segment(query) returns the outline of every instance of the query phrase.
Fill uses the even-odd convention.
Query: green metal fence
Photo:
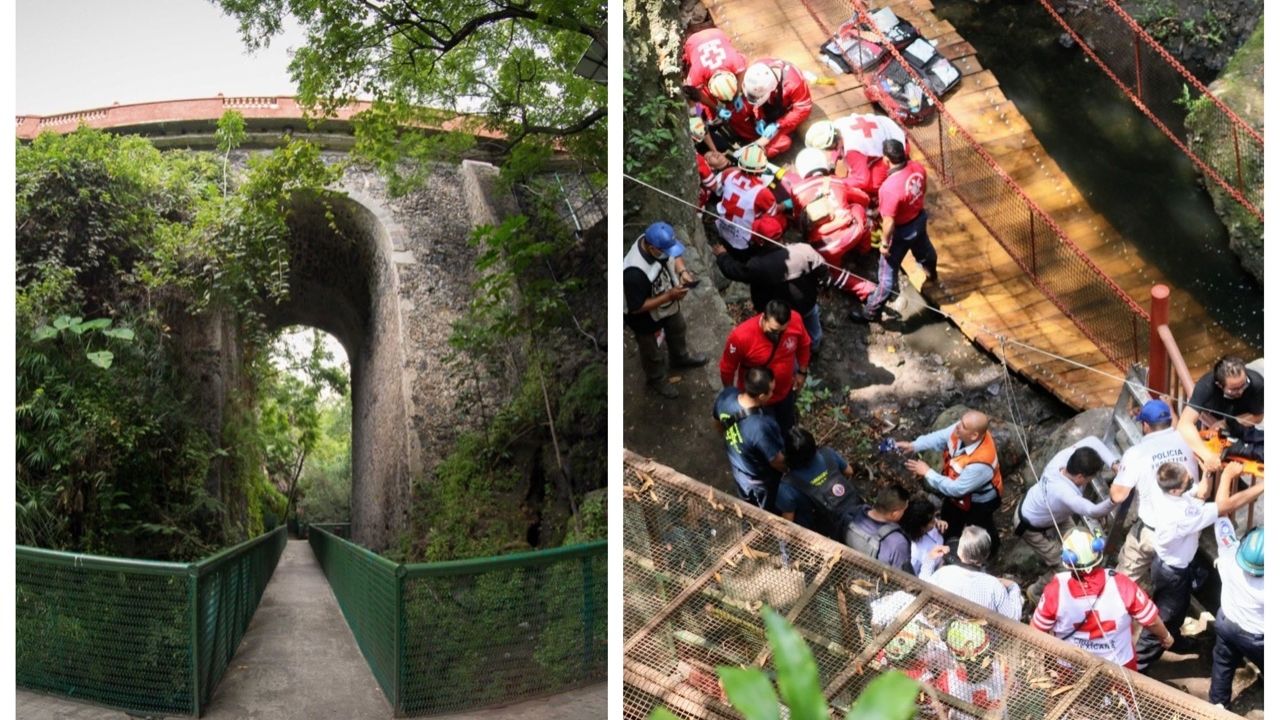
[[[515,702],[605,680],[607,627],[607,541],[491,558],[427,564],[398,565],[334,534],[328,526],[310,525],[308,537],[361,650],[397,716],[439,714]]]
[[[154,562],[76,554],[18,546],[16,569],[16,676],[19,687],[92,702],[135,713],[200,715],[234,654],[288,539],[282,527],[194,563]]]

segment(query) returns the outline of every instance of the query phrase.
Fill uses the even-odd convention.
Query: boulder
[[[1042,472],[1046,463],[1059,451],[1090,435],[1102,438],[1105,434],[1111,418],[1112,408],[1104,407],[1091,409],[1080,413],[1060,425],[1043,442],[1032,447],[1032,459],[1037,471]]]

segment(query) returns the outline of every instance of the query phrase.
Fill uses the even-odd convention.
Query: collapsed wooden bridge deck
[[[1081,328],[1113,321],[1114,306],[1065,297],[1077,323],[1052,302],[1002,246],[979,217],[997,209],[983,206],[982,193],[966,192],[969,206],[954,192],[945,188],[931,171],[930,234],[939,253],[940,284],[926,293],[932,303],[952,316],[966,335],[989,350],[1006,354],[1010,366],[1077,409],[1113,404],[1123,375]],[[1121,289],[1143,307],[1148,305],[1152,285],[1168,282],[1127,238],[1122,237],[1093,209],[1040,144],[1027,121],[1001,91],[996,75],[981,66],[975,50],[948,22],[934,15],[931,0],[894,0],[886,3],[897,15],[913,23],[963,75],[960,86],[944,99],[948,112],[1055,223]],[[850,0],[704,0],[713,20],[748,57],[781,57],[826,80],[811,85],[815,108],[811,121],[873,110],[856,75],[836,75],[818,59],[818,48],[852,12]],[[1173,286],[1170,326],[1193,376],[1197,377],[1228,351],[1254,358],[1262,351],[1216,324],[1201,304]],[[940,133],[937,119],[911,132],[921,139]],[[1000,336],[1052,352],[1065,360],[1014,345],[1001,346]],[[910,261],[903,268],[917,288],[923,281],[923,272]],[[983,183],[999,182],[994,174],[952,182]]]

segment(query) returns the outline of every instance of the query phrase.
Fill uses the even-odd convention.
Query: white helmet
[[[701,117],[695,116],[689,117],[689,133],[692,139],[696,142],[700,142],[706,137],[707,131],[705,123]]]
[[[812,146],[799,152],[794,163],[795,169],[801,178],[809,177],[814,172],[821,171],[827,175],[834,170],[829,154]]]
[[[822,150],[829,150],[835,146],[837,138],[837,129],[832,121],[823,120],[815,123],[809,128],[805,135],[805,143],[808,148],[816,148]]]
[[[779,78],[772,68],[765,63],[757,62],[748,67],[743,77],[742,88],[746,101],[753,105],[760,105],[767,101],[779,84]]]

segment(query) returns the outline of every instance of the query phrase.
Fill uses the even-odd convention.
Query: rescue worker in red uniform
[[[966,526],[975,525],[987,530],[991,540],[990,561],[997,556],[1000,545],[999,531],[995,523],[995,513],[1000,507],[1003,484],[995,443],[989,429],[989,419],[986,414],[975,410],[967,410],[958,422],[910,441],[899,441],[895,444],[901,452],[942,451],[942,472],[937,472],[920,459],[906,460],[906,469],[921,477],[927,490],[944,497],[940,518],[948,525],[944,538],[959,537]]]
[[[747,68],[746,58],[733,45],[728,35],[718,28],[709,28],[692,34],[686,39],[683,49],[683,63],[687,72],[681,89],[692,113],[699,103],[713,109],[719,100],[727,99],[717,97],[710,92],[708,86],[712,76],[719,72],[726,72],[739,79]],[[728,100],[737,92],[735,87]]]
[[[809,371],[810,357],[810,338],[804,326],[801,315],[779,300],[772,300],[767,305],[765,311],[742,322],[732,330],[727,339],[720,363],[720,373],[724,387],[736,386],[743,389],[747,368],[768,366],[773,371],[775,379],[774,394],[766,401],[765,410],[775,418],[785,436],[795,424],[795,394],[802,388]]]
[[[766,58],[754,63],[746,69],[741,82],[741,103],[736,103],[730,108],[729,127],[734,135],[743,142],[761,145],[767,156],[772,158],[790,149],[792,142],[790,135],[808,118],[812,110],[812,102],[807,82],[799,69],[788,61]]]
[[[786,230],[786,220],[768,183],[761,175],[769,166],[763,150],[757,145],[748,145],[742,149],[738,159],[738,167],[725,170],[722,174],[721,199],[716,208],[717,215],[716,226],[717,232],[731,252],[744,256],[749,253],[753,243],[763,242],[759,235],[777,239]]]
[[[799,178],[793,181],[790,189],[797,219],[806,232],[806,238],[829,265],[830,284],[838,289],[855,294],[864,301],[875,288],[875,284],[857,277],[842,268],[844,257],[850,252],[861,255],[870,251],[871,235],[867,217],[868,195],[846,179],[833,176],[834,168],[829,156],[821,150],[806,148],[797,155],[794,174]]]
[[[1031,620],[1032,627],[1073,644],[1105,660],[1137,670],[1137,659],[1133,639],[1132,622],[1136,621],[1150,630],[1166,648],[1173,645],[1174,638],[1160,618],[1158,609],[1147,594],[1128,576],[1102,566],[1105,538],[1093,535],[1080,528],[1072,528],[1063,539],[1062,563],[1067,570],[1056,575],[1045,588]]]
[[[927,234],[927,213],[924,208],[927,185],[927,175],[923,166],[907,157],[904,145],[896,140],[886,140],[883,146],[885,157],[890,163],[889,175],[878,190],[879,210],[882,224],[881,243],[876,289],[868,298],[863,308],[851,311],[851,319],[857,322],[880,322],[883,306],[896,291],[901,264],[909,251],[926,272],[926,282],[935,282],[937,277],[937,255]]]
[[[847,170],[847,177],[853,184],[874,196],[887,177],[890,165],[884,158],[883,145],[885,140],[895,140],[902,144],[909,156],[910,146],[904,130],[889,117],[875,114],[856,114],[831,121],[820,121],[813,124],[805,134],[806,146],[829,152],[833,163],[837,160],[843,160]]]

